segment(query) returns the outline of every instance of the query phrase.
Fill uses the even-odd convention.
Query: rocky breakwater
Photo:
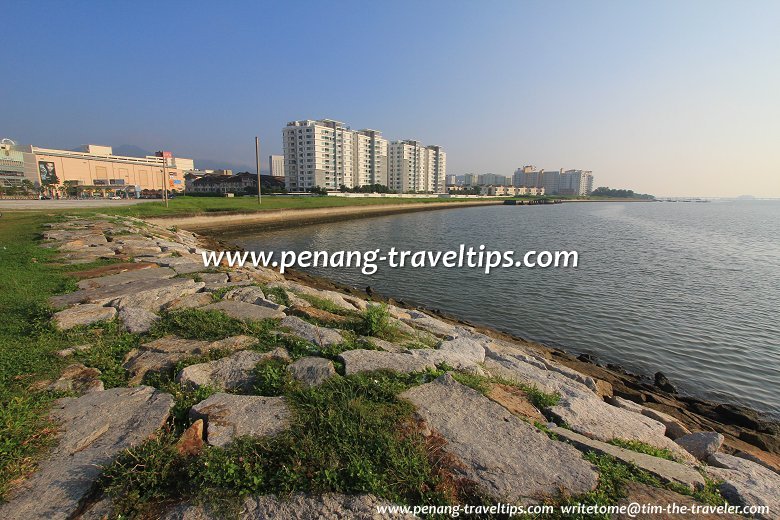
[[[411,423],[423,446],[434,446],[440,473],[456,488],[490,501],[528,504],[582,498],[609,480],[594,457],[607,457],[658,484],[623,488],[624,496],[639,492],[645,500],[691,501],[690,495],[714,484],[733,505],[769,505],[768,519],[780,514],[778,468],[760,457],[751,459],[724,453],[723,437],[714,431],[693,432],[679,419],[614,395],[610,383],[561,364],[539,347],[441,319],[428,313],[387,304],[381,306],[353,295],[306,285],[261,268],[203,268],[200,237],[186,231],[165,229],[136,219],[68,218],[45,229],[43,245],[57,249],[63,262],[83,263],[106,258],[120,261],[81,273],[77,291],[52,297],[53,322],[61,331],[95,326],[112,319],[138,340],[120,361],[129,386],[103,389],[100,370],[74,363],[55,384],[80,396],[59,400],[50,414],[61,429],[56,445],[31,477],[17,487],[0,508],[2,518],[99,518],[123,497],[105,494],[99,482],[101,471],[121,453],[160,432],[176,403],[193,424],[175,447],[189,458],[229,447],[240,439],[283,437],[299,427],[307,411],[298,400],[300,395],[351,378],[387,376],[398,382],[391,397],[381,393],[381,402],[408,403],[412,416],[396,426],[398,436],[408,436]],[[381,518],[375,506],[389,504],[387,496],[361,492],[341,494],[330,488],[316,494],[304,486],[289,496],[255,493],[234,502],[240,517],[265,518],[276,514],[291,518]],[[219,518],[189,495],[170,496],[156,505],[156,514],[169,518]],[[227,324],[223,334],[211,327],[207,338],[180,337],[170,332],[187,328],[177,320],[187,312],[208,321],[217,316]],[[60,352],[61,356],[77,355],[90,347],[81,345]],[[343,468],[307,468],[308,474],[327,470],[334,476]],[[165,391],[178,395],[207,395],[192,403]],[[167,380],[158,390],[142,383]],[[193,332],[206,325],[191,323]]]

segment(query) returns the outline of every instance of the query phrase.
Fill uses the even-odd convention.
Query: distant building
[[[284,155],[269,155],[269,172],[271,176],[276,177],[285,177],[285,170],[284,163],[285,165]]]
[[[510,184],[508,177],[502,175],[498,175],[490,173],[486,173],[488,174],[479,175],[477,181],[478,185],[489,185],[502,186]]]
[[[446,193],[445,181],[446,177],[446,154],[441,147],[436,145],[426,146],[416,140],[403,140],[390,143],[389,148],[388,186],[395,191],[402,193],[414,192],[437,193]]]
[[[0,184],[7,186],[20,185],[23,178],[38,186],[47,186],[55,193],[59,187],[69,186],[79,194],[108,197],[119,194],[134,196],[144,190],[157,190],[184,191],[184,173],[194,169],[193,159],[174,157],[171,152],[159,152],[155,155],[142,157],[114,156],[112,146],[88,144],[76,150],[51,149],[27,145],[17,145],[8,140],[4,140],[0,152]],[[58,182],[52,184],[54,177]],[[166,177],[162,176],[164,168]]]
[[[283,130],[284,168],[287,190],[293,192],[305,192],[314,187],[320,187],[330,191],[338,191],[342,185],[350,188],[373,184],[387,185],[388,151],[388,144],[379,131],[369,129],[353,131],[343,123],[334,120],[324,119],[322,120],[304,120],[290,122]]]
[[[480,195],[497,196],[540,196],[545,194],[544,188],[520,186],[518,187],[501,185],[499,186],[484,186],[480,188]]]
[[[478,176],[474,174],[464,174],[464,186],[465,186],[469,187],[478,185]]]
[[[447,175],[445,184],[448,186],[453,186],[458,184],[456,175]]]
[[[537,169],[533,166],[525,166],[522,168],[518,168],[513,175],[513,185],[518,186],[524,186],[544,188],[547,194],[553,194],[583,196],[591,193],[593,188],[593,176],[591,171],[579,170],[569,170],[547,171],[543,169]]]

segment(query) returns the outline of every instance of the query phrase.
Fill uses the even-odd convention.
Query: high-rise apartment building
[[[374,130],[352,130],[342,122],[326,119],[321,120],[306,120],[290,122],[283,130],[284,165],[286,189],[292,192],[304,192],[314,187],[320,187],[332,191],[338,190],[342,185],[351,188],[371,184],[380,184],[387,185],[388,151],[387,140],[381,137],[381,132]]]
[[[474,174],[469,173],[464,175],[464,186],[470,187],[478,185],[478,176]]]
[[[542,169],[537,170],[534,166],[525,166],[516,170],[513,177],[513,186],[522,186],[544,188],[546,194],[575,195],[579,196],[591,194],[593,187],[593,176],[591,171],[579,170],[572,170],[546,171]]]
[[[492,185],[495,186],[504,186],[509,184],[509,178],[505,176],[491,173],[487,173],[478,176],[478,184],[484,186]]]
[[[418,141],[412,140],[390,142],[388,156],[388,186],[399,193],[418,192],[445,193],[446,169],[446,154],[440,146],[425,146]]]
[[[269,155],[269,174],[274,177],[285,177],[285,170],[284,163],[285,165],[284,155]]]
[[[357,187],[376,184],[388,186],[388,141],[381,136],[381,132],[369,129],[356,130],[353,135],[353,157],[354,163],[353,167],[354,175],[353,185]]]
[[[351,188],[353,184],[353,133],[345,124],[333,120],[326,119],[322,120],[306,120],[290,122],[283,130],[283,146],[285,161],[285,185],[288,192],[304,192],[317,186],[329,190],[338,190],[342,184]]]
[[[577,170],[567,170],[560,174],[560,179],[558,189],[558,193],[562,195],[571,195],[582,196],[590,194],[593,188],[593,176],[591,171]]]

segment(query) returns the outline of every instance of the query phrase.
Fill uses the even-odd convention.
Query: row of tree
[[[591,194],[591,196],[597,196],[615,198],[625,198],[646,199],[650,200],[655,198],[653,195],[636,193],[632,190],[624,189],[612,189],[608,187],[597,187]]]

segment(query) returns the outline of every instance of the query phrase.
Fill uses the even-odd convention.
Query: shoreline
[[[603,366],[573,349],[550,346],[470,321],[466,317],[455,316],[427,306],[375,293],[369,295],[363,290],[343,284],[327,278],[292,269],[285,272],[284,278],[318,289],[335,291],[365,299],[388,303],[409,310],[423,310],[441,319],[457,325],[464,325],[488,336],[520,343],[577,372],[608,383],[611,387],[615,396],[652,407],[675,418],[692,430],[717,431],[725,436],[725,444],[734,452],[753,453],[757,448],[770,456],[771,463],[780,469],[780,441],[777,434],[780,429],[780,422],[752,408],[727,402],[715,402],[688,395],[667,392],[652,384],[652,375],[631,373],[616,365]],[[205,245],[212,249],[241,249],[230,241],[230,233],[224,240],[214,237],[205,232],[200,232],[199,236]],[[295,226],[307,224],[298,222]],[[362,218],[356,215],[350,218]]]
[[[221,214],[205,214],[192,216],[144,218],[152,223],[166,228],[174,226],[198,233],[205,233],[212,231],[239,233],[251,228],[256,230],[255,226],[263,225],[263,230],[302,226],[313,224],[348,220],[422,211],[429,211],[467,207],[475,207],[504,204],[501,200],[477,200],[473,201],[413,203],[361,206],[328,207],[324,208],[267,210],[255,213]]]

